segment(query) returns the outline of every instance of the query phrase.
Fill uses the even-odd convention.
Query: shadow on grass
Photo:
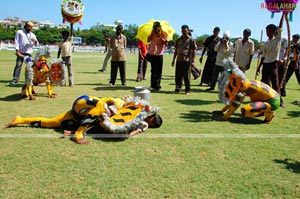
[[[236,112],[231,115],[231,117],[226,121],[231,123],[242,124],[262,124],[263,122],[263,120],[256,118],[249,118],[241,116],[241,114]],[[222,119],[224,115],[221,111],[214,111],[210,114],[212,114],[212,120],[219,121],[227,122]],[[235,116],[237,117],[232,117]]]
[[[10,80],[0,80],[0,83],[4,83],[8,85],[5,86],[10,86],[10,84],[8,84],[12,81]],[[12,86],[13,86],[13,85],[12,84]]]
[[[175,102],[186,105],[190,105],[194,106],[199,105],[203,105],[212,104],[216,102],[203,100],[197,99],[183,99],[181,100],[175,100]]]
[[[212,116],[211,112],[207,111],[197,111],[193,110],[188,113],[180,113],[180,117],[187,120],[189,122],[208,122],[212,120]]]
[[[0,97],[0,101],[19,101],[23,99],[21,94],[19,93],[15,94],[14,94],[1,98]]]
[[[294,173],[299,174],[300,174],[300,162],[298,161],[293,160],[288,158],[287,158],[283,160],[277,159],[272,160],[276,163],[280,164],[284,164],[286,169]]]
[[[95,71],[96,72],[89,71],[85,71],[83,72],[76,72],[80,74],[80,73],[83,74],[97,74],[101,72]]]
[[[86,137],[90,137],[94,139],[95,140],[99,140],[109,142],[117,142],[124,141],[128,138],[127,134],[111,134],[104,130],[101,126],[95,125],[87,130],[86,135]],[[61,134],[61,136],[60,138],[64,139],[69,139],[74,142],[71,138],[72,137],[64,137],[64,130],[61,128],[54,128],[54,131],[60,134]],[[76,130],[72,130],[72,134],[74,134]],[[70,128],[69,130],[71,130]]]
[[[128,137],[127,134],[110,134],[101,127],[102,126],[95,125],[86,132],[87,136],[91,137],[96,140],[99,140],[107,142],[119,142],[124,141],[129,138]]]
[[[238,115],[241,117],[235,118],[230,118],[227,120],[231,123],[242,124],[263,124],[263,121],[264,117],[262,117],[262,119],[255,118],[251,118],[243,117],[239,114],[235,113],[237,114],[232,114],[234,115]]]
[[[165,80],[170,80],[174,79],[175,81],[175,76],[173,75],[162,75],[162,78],[160,79]]]
[[[288,117],[284,119],[286,119],[298,117],[300,116],[300,106],[298,111],[288,111],[287,114]]]
[[[250,118],[240,117],[242,116],[238,113],[235,113],[231,116],[238,116],[235,118],[229,118],[228,121],[222,121],[223,115],[220,111],[208,112],[210,111],[197,111],[193,110],[188,113],[181,113],[181,118],[185,119],[189,122],[208,122],[212,121],[227,122],[241,124],[262,124],[263,122],[262,120],[255,118]]]
[[[94,88],[94,90],[99,91],[108,91],[106,90],[110,91],[123,90],[127,90],[134,91],[135,89],[134,87],[126,86],[116,85],[112,86],[102,85],[104,86],[99,86]]]

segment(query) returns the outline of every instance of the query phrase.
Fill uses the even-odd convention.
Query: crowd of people
[[[268,38],[260,51],[262,57],[256,71],[256,76],[259,76],[261,71],[261,81],[269,85],[281,95],[281,107],[285,106],[282,97],[286,96],[286,91],[285,87],[294,72],[300,85],[299,52],[300,54],[299,34],[293,34],[291,49],[287,49],[287,39],[282,36],[282,26],[284,15],[283,14],[278,26],[272,24],[266,25],[266,34]],[[224,69],[223,59],[232,58],[242,71],[246,74],[250,67],[254,53],[254,42],[250,39],[251,33],[251,29],[247,28],[243,29],[243,37],[232,43],[229,30],[223,32],[222,37],[220,37],[220,27],[214,27],[212,35],[205,40],[203,49],[199,59],[201,64],[203,61],[203,57],[207,55],[206,61],[202,71],[199,86],[208,86],[207,91],[215,90],[220,75]],[[148,62],[150,63],[151,71],[150,88],[154,91],[158,92],[162,89],[161,82],[164,63],[163,58],[168,41],[168,34],[163,29],[159,21],[153,22],[153,28],[147,39],[148,44],[140,40],[138,42],[138,49],[139,51],[136,82],[144,80],[147,69]],[[190,80],[191,82],[191,72],[195,65],[197,45],[196,41],[191,35],[191,31],[188,25],[182,25],[181,30],[181,35],[175,42],[173,58],[171,65],[175,67],[175,92],[179,94],[184,84],[186,95],[190,95],[191,91]],[[119,72],[122,86],[126,86],[126,57],[127,39],[123,32],[123,26],[119,24],[116,28],[116,34],[111,36],[106,35],[106,55],[102,67],[98,70],[105,73],[109,60],[111,64],[109,85],[114,87]],[[38,39],[32,31],[33,22],[26,22],[23,30],[17,31],[15,39],[16,47],[16,63],[11,84],[16,84],[19,80],[22,66],[25,56],[32,56],[33,50],[33,46],[38,45]],[[72,44],[73,30],[71,25],[71,31],[62,31],[62,40],[58,45],[59,49],[57,57],[61,56],[64,61],[67,68],[68,78],[68,86],[74,86],[72,67]]]

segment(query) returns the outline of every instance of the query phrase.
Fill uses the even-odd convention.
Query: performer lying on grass
[[[102,127],[104,131],[114,134],[126,134],[128,137],[136,135],[148,129],[148,127],[153,128],[159,128],[162,123],[162,119],[158,113],[160,108],[153,106],[151,107],[148,102],[137,97],[114,98],[110,97],[101,98],[83,95],[76,99],[74,102],[71,110],[51,118],[38,117],[30,118],[23,118],[19,116],[16,116],[13,121],[8,124],[7,127],[15,127],[21,124],[29,125],[33,127],[52,128],[64,128],[64,135],[70,135],[72,131],[76,131],[73,137],[72,135],[72,140],[79,144],[87,144],[89,143],[84,137],[85,132],[90,128],[97,125]]]
[[[224,60],[225,65],[225,69],[221,76],[221,80],[219,84],[219,99],[226,104],[224,108],[219,112],[225,113],[221,120],[227,120],[237,109],[241,104],[246,96],[250,97],[251,102],[243,106],[241,109],[242,116],[246,117],[250,117],[265,116],[264,123],[269,123],[274,118],[275,114],[273,111],[277,109],[280,105],[280,98],[278,93],[273,89],[269,86],[259,81],[246,79],[244,74],[233,61],[229,59]]]

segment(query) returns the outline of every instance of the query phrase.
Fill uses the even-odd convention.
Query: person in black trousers
[[[151,88],[155,91],[159,91],[161,88],[161,84],[160,86],[161,81],[163,65],[163,56],[165,47],[168,43],[167,38],[167,33],[163,31],[161,27],[160,22],[156,21],[153,24],[153,28],[151,33],[148,37],[148,42],[150,42],[150,48],[146,58],[151,64]]]
[[[121,82],[123,86],[126,86],[126,56],[125,49],[126,51],[127,40],[126,36],[122,34],[123,29],[123,25],[118,25],[116,28],[116,35],[113,36],[110,41],[110,47],[112,51],[111,65],[110,82],[109,81],[110,85],[111,86],[115,85],[116,77],[117,77],[118,69],[120,70],[120,74]]]

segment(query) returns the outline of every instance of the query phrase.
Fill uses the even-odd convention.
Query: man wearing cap
[[[249,37],[251,34],[251,30],[249,29],[245,29],[243,32],[243,38],[238,39],[235,44],[234,62],[238,65],[239,69],[243,71],[245,73],[250,67],[250,66],[254,52],[254,43]]]
[[[24,26],[24,30],[19,30],[16,32],[15,39],[16,57],[17,55],[16,62],[16,63],[13,74],[13,79],[10,83],[10,84],[14,84],[18,83],[20,77],[23,61],[24,63],[24,57],[26,56],[30,56],[31,58],[33,51],[33,47],[34,45],[38,45],[38,41],[35,34],[31,32],[33,25],[32,21],[27,21]]]
[[[223,33],[223,37],[216,45],[214,49],[217,54],[215,66],[213,71],[212,78],[210,86],[206,91],[209,91],[214,90],[219,77],[219,74],[223,72],[224,68],[224,65],[223,60],[230,57],[233,50],[233,45],[231,41],[230,43],[230,33],[228,30]]]

